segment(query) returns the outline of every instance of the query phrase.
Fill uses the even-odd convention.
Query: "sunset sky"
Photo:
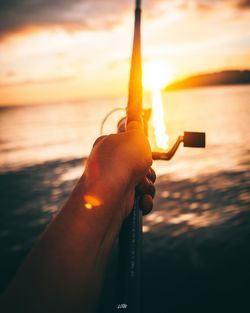
[[[126,95],[133,33],[133,19],[134,1],[128,0],[27,0],[3,0],[0,4],[0,105],[48,103],[79,100],[89,98],[113,97]],[[157,60],[168,73],[167,77],[174,80],[196,73],[215,71],[223,69],[241,69],[250,68],[250,0],[233,0],[143,0],[142,38],[143,48],[143,59],[145,64]]]

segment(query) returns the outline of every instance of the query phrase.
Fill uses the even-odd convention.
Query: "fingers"
[[[153,199],[155,195],[155,188],[154,183],[156,179],[156,176],[154,170],[151,168],[150,168],[147,174],[144,178],[142,182],[137,186],[137,191],[142,195],[141,200],[141,206],[143,214],[144,215],[145,215],[151,212],[153,208]]]
[[[142,194],[148,194],[152,196],[153,198],[155,194],[155,187],[152,181],[145,176],[143,180],[137,187],[137,191],[138,191]]]
[[[141,183],[137,186],[137,190],[143,194],[147,193],[154,197],[155,194],[155,190],[154,183],[156,179],[156,175],[154,170],[150,167],[146,175]]]
[[[156,180],[156,174],[152,167],[150,167],[150,170],[149,168],[147,175],[146,173],[147,178],[148,178],[154,183]]]
[[[143,215],[147,215],[148,214],[152,211],[153,207],[153,199],[149,194],[145,194],[145,196],[144,194],[141,200],[142,204],[141,202],[142,211]]]

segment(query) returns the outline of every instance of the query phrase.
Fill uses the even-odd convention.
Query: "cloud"
[[[73,30],[86,29],[90,30],[109,29],[120,23],[122,17],[133,9],[134,1],[128,0],[119,1],[115,0],[36,0],[1,0],[0,5],[0,39],[11,33],[19,32],[25,29],[37,29],[46,27],[55,28],[62,28],[69,31]],[[214,8],[220,3],[231,4],[237,10],[250,8],[250,0],[170,0],[167,2],[164,0],[157,0],[153,1],[147,0],[143,0],[143,7],[148,15],[156,13],[158,5],[165,4],[169,7],[185,10],[195,9],[201,11],[207,11]],[[159,10],[158,14],[163,14]],[[171,12],[171,10],[166,11]]]
[[[239,2],[237,3],[239,8],[244,8],[242,9],[249,8],[250,8],[250,0],[239,0],[241,1],[237,1]]]
[[[238,10],[250,8],[250,0],[177,0],[172,2],[173,5],[174,3],[176,7],[183,10],[208,11],[214,9],[215,9],[220,6],[223,6],[229,8]]]
[[[120,14],[128,9],[129,5],[129,1],[122,1],[84,0],[52,0],[1,0],[0,5],[0,36],[3,36],[8,33],[15,32],[26,29],[49,27],[62,27],[69,30],[77,28],[80,29],[110,28],[119,21]]]

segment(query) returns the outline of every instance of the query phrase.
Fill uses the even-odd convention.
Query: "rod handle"
[[[136,195],[132,211],[123,224],[121,230],[119,237],[118,256],[118,267],[116,305],[115,312],[140,313],[141,306],[140,302],[141,296],[141,260],[142,238],[142,211],[140,207],[140,196]]]

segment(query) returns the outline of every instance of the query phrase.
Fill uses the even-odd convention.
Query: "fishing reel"
[[[206,144],[206,137],[204,132],[194,132],[184,131],[183,135],[179,136],[174,144],[169,150],[161,152],[152,152],[152,159],[155,160],[170,160],[174,156],[180,145],[182,142],[184,147],[197,148],[205,148]],[[143,117],[144,131],[147,136],[148,134],[148,123],[151,116],[151,109],[144,109],[143,112]],[[124,117],[118,122],[117,127],[117,132],[124,132],[126,129],[126,117]]]

